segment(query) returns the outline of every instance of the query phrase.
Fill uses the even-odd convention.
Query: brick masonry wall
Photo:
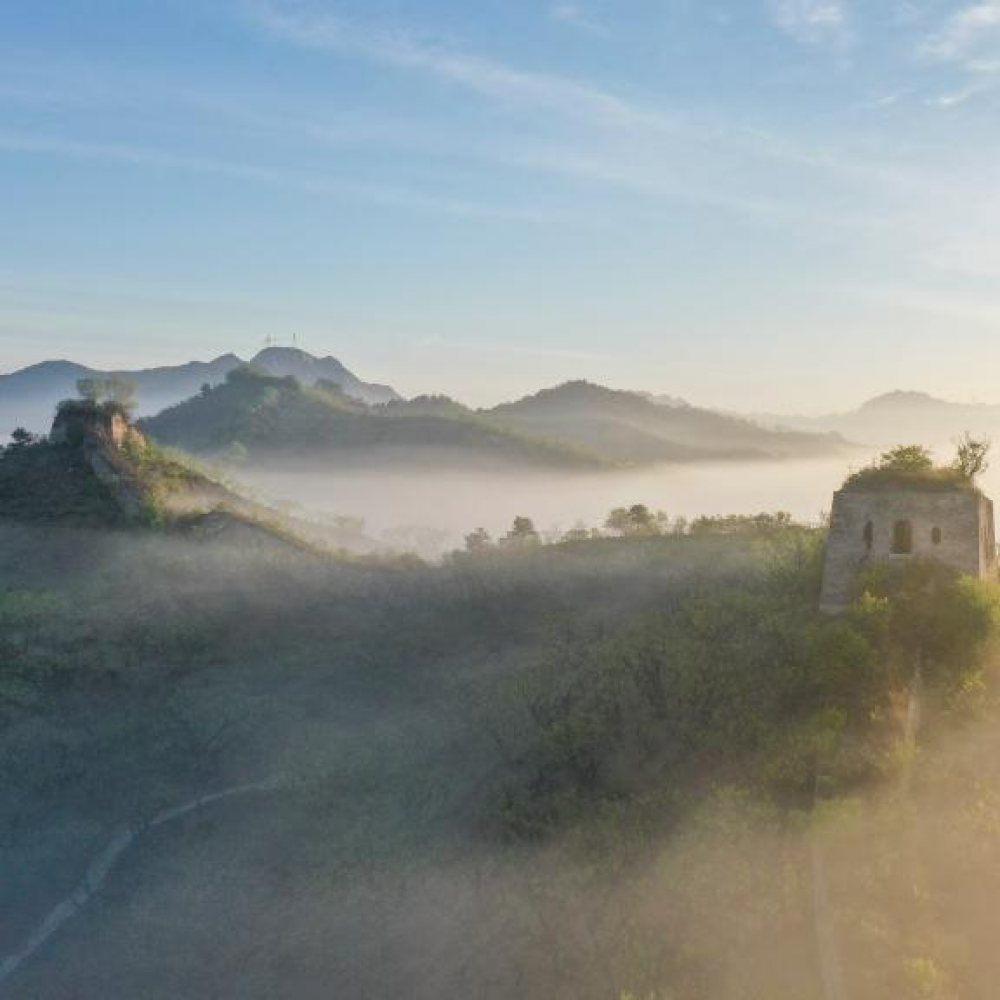
[[[821,608],[832,613],[843,611],[850,605],[857,576],[873,563],[920,558],[938,561],[968,575],[989,578],[996,574],[996,561],[992,501],[974,491],[922,492],[865,492],[846,490],[835,494],[825,563]],[[904,520],[910,521],[913,529],[912,555],[893,555],[892,550],[895,523]],[[873,528],[871,550],[866,541],[866,526],[870,521]],[[940,544],[933,543],[934,528],[941,529]]]

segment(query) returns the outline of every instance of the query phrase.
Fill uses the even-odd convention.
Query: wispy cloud
[[[260,0],[250,8],[257,23],[274,35],[297,45],[359,56],[387,66],[429,75],[501,102],[555,112],[569,119],[585,120],[588,124],[616,128],[669,131],[675,126],[674,120],[659,111],[649,110],[600,87],[565,76],[522,69],[493,58],[464,52],[422,40],[405,32],[361,24],[350,20],[269,0]]]
[[[926,106],[943,110],[958,108],[981,96],[995,92],[1000,84],[1000,0],[991,0],[960,9],[934,32],[923,39],[918,49],[918,56],[924,61],[953,67],[961,76],[963,83],[927,101]]]
[[[780,29],[798,41],[812,44],[842,41],[846,35],[848,16],[845,0],[772,0],[772,11],[775,22]]]
[[[926,58],[948,62],[966,62],[980,54],[985,44],[996,44],[1000,39],[1000,0],[985,2],[967,6],[950,17],[941,28],[924,40],[919,53]]]
[[[606,34],[607,28],[586,11],[579,3],[571,2],[557,2],[550,5],[550,14],[553,19],[559,22],[570,26],[587,34],[596,35]]]
[[[943,110],[949,110],[962,107],[980,96],[996,89],[997,81],[982,79],[959,89],[939,94],[928,99],[925,103],[927,107]]]
[[[69,138],[0,129],[0,152],[45,155],[67,159],[84,160],[231,178],[348,202],[360,201],[383,208],[480,220],[490,219],[527,223],[545,222],[543,213],[528,209],[522,210],[507,206],[495,206],[425,195],[411,191],[360,183],[350,180],[310,177],[256,164],[146,148],[130,144],[84,142]]]
[[[720,117],[675,107],[651,112],[649,103],[627,99],[592,83],[550,73],[533,72],[492,57],[428,41],[426,32],[392,30],[336,16],[306,0],[257,0],[249,9],[257,26],[282,41],[441,80],[505,106],[583,126],[576,132],[554,132],[550,141],[540,142],[537,137],[480,151],[498,162],[582,181],[594,181],[664,202],[701,204],[740,216],[785,223],[821,214],[807,205],[802,193],[822,190],[825,194],[882,185],[896,171],[851,155],[805,147],[796,141]],[[839,32],[846,26],[846,11],[840,0],[782,0],[778,5],[787,31]]]
[[[274,182],[281,179],[281,175],[269,169],[238,162],[144,148],[129,144],[88,142],[42,134],[19,132],[0,129],[0,151],[11,153],[40,153],[81,160],[90,160],[169,169],[195,173],[212,174],[257,181]]]

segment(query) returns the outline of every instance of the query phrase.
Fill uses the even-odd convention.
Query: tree
[[[899,445],[885,452],[879,457],[878,466],[881,470],[911,473],[931,472],[934,468],[933,454],[925,447],[920,445]]]
[[[96,405],[112,404],[119,407],[127,413],[131,413],[135,406],[137,388],[135,384],[122,376],[114,375],[82,378],[77,381],[77,391],[82,399]]]
[[[989,455],[991,447],[991,441],[987,439],[976,440],[967,431],[957,443],[957,451],[954,463],[955,469],[970,481],[974,481],[989,468]]]
[[[864,610],[868,628],[878,640],[889,659],[906,681],[917,663],[928,678],[956,690],[967,678],[981,667],[981,656],[1000,630],[1000,597],[994,584],[957,574],[952,570],[929,561],[916,561],[903,568],[880,566],[868,572],[863,581],[863,593],[858,608]]]
[[[100,402],[101,396],[101,378],[78,378],[76,385],[78,394],[82,399],[96,404]]]
[[[490,534],[483,528],[479,528],[465,536],[465,548],[467,552],[477,554],[483,553],[491,547],[492,543]]]
[[[577,522],[573,527],[564,532],[560,540],[565,543],[587,541],[594,537],[599,537],[599,532],[593,532],[582,522]]]
[[[500,540],[503,545],[518,546],[537,545],[541,541],[532,519],[522,516],[518,516],[514,520],[511,530]]]
[[[628,508],[616,508],[609,515],[605,523],[606,529],[622,536],[648,535],[657,533],[662,519],[652,513],[645,504],[636,504]]]
[[[11,442],[9,447],[13,450],[21,450],[30,446],[38,443],[39,439],[38,437],[22,427],[17,427],[11,434]]]

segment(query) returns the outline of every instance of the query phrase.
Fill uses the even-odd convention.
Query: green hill
[[[348,397],[330,382],[305,387],[293,379],[276,378],[248,368],[234,371],[225,383],[141,423],[144,430],[159,441],[202,454],[249,456],[253,460],[320,456],[401,462],[501,463],[552,468],[594,468],[676,462],[767,459],[832,455],[848,446],[836,436],[773,431],[739,419],[693,407],[660,405],[638,394],[614,391],[584,382],[570,383],[491,410],[474,411],[446,397],[425,397],[373,406]]]
[[[171,514],[214,508],[238,499],[227,489],[187,464],[135,435],[121,449],[103,440],[54,445],[43,439],[28,444],[14,444],[0,451],[0,518],[23,522],[46,522],[68,527],[121,525],[131,523],[153,523]]]
[[[803,433],[768,429],[743,419],[687,405],[664,405],[637,393],[613,390],[579,380],[548,389],[514,403],[502,405],[484,413],[491,420],[506,427],[543,436],[597,453],[608,460],[623,463],[638,463],[807,457],[835,454],[848,448],[847,443],[836,435]]]
[[[231,373],[226,382],[139,424],[144,431],[160,442],[198,453],[225,455],[246,451],[252,459],[332,456],[378,458],[424,462],[430,459],[509,463],[574,468],[600,466],[599,460],[569,445],[548,442],[525,431],[503,427],[453,401],[436,396],[372,406],[346,396],[334,384],[322,382],[307,388],[293,378],[277,378],[246,368]]]
[[[46,439],[18,442],[0,450],[0,524],[43,525],[62,530],[155,528],[239,547],[271,547],[309,550],[313,544],[338,548],[350,541],[355,547],[366,541],[333,527],[280,518],[273,512],[240,495],[192,464],[191,460],[166,450],[130,428],[120,447],[99,434],[64,443],[53,443]],[[74,409],[99,413],[102,407],[73,401]]]

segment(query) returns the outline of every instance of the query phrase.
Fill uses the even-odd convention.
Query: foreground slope
[[[818,535],[774,519],[701,525],[697,534],[495,547],[436,568],[413,563],[365,565],[207,546],[188,537],[54,531],[0,524],[0,822],[9,877],[0,884],[0,959],[17,951],[112,845],[134,838],[94,897],[0,987],[13,1000],[145,1000],[272,999],[497,997],[554,1000],[781,997],[824,1000],[822,942],[831,942],[856,999],[991,998],[999,968],[991,938],[997,904],[997,724],[956,733],[957,719],[990,712],[981,644],[989,636],[990,594],[941,579],[931,608],[925,579],[901,600],[877,586],[852,617],[834,621],[816,614]],[[925,727],[919,775],[907,777],[904,733],[914,637],[924,642]]]

